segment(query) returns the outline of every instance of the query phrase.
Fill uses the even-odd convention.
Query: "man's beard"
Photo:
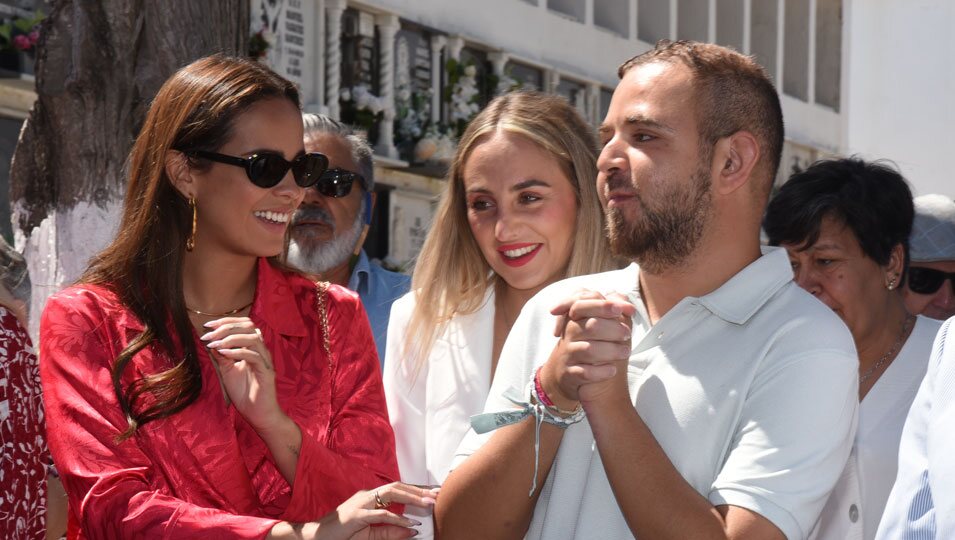
[[[710,175],[706,167],[702,166],[691,176],[689,185],[662,184],[662,190],[649,201],[642,197],[639,190],[634,194],[639,204],[638,214],[633,222],[628,222],[622,210],[614,208],[608,209],[608,235],[611,249],[617,256],[636,261],[645,272],[656,274],[684,263],[698,246],[711,213]],[[608,189],[616,182],[631,182],[630,178],[611,178],[607,179]]]
[[[333,217],[324,209],[316,206],[300,207],[293,217],[293,223],[304,219],[322,221],[333,228],[333,238],[325,242],[319,242],[306,231],[293,229],[290,238],[286,262],[297,269],[310,274],[322,274],[343,264],[349,259],[356,247],[363,229],[364,199],[351,227],[342,234],[336,234]]]

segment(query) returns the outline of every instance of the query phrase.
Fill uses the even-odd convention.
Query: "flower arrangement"
[[[498,78],[495,87],[495,95],[502,95],[514,91],[522,89],[524,85],[521,81],[511,76],[511,73],[506,73]]]
[[[249,39],[248,50],[248,55],[251,59],[259,61],[265,58],[269,50],[273,45],[275,41],[275,35],[265,27],[263,27],[251,35]]]
[[[359,84],[349,88],[342,89],[340,94],[341,112],[342,121],[370,133],[376,122],[381,119],[384,108],[384,101],[378,96],[372,94],[368,86],[364,84]]]
[[[468,123],[480,110],[479,98],[480,90],[476,77],[477,73],[476,67],[472,64],[463,64],[453,59],[449,59],[446,67],[449,74],[449,85],[446,91],[445,99],[450,105],[449,119],[458,136],[462,134]]]
[[[454,155],[456,148],[456,130],[452,127],[443,127],[436,124],[432,124],[428,126],[423,137],[419,140],[414,149],[414,154],[417,161],[423,162],[425,161],[450,162]]]
[[[430,89],[422,91],[414,91],[410,89],[408,84],[402,84],[397,88],[395,97],[396,105],[396,118],[397,122],[396,133],[400,141],[413,143],[422,138],[430,120],[430,106],[433,93]]]
[[[28,53],[33,51],[39,39],[39,26],[46,15],[39,9],[32,17],[16,17],[0,25],[0,50],[7,51],[16,51]]]

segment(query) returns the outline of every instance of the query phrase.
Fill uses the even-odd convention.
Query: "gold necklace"
[[[907,315],[902,327],[902,329],[897,339],[891,348],[878,360],[874,366],[867,370],[864,374],[860,375],[859,381],[860,385],[864,383],[876,373],[885,363],[885,362],[897,352],[909,328],[911,322],[915,320],[914,315]]]
[[[250,307],[253,302],[249,302],[249,303],[245,305],[227,312],[221,313],[209,313],[201,311],[196,309],[190,308],[186,305],[186,309],[191,312],[198,315],[208,317],[215,317],[219,318],[228,316],[233,315]]]

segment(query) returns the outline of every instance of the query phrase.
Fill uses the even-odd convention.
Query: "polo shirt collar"
[[[366,252],[362,249],[359,253],[355,266],[349,279],[348,286],[349,289],[362,295],[366,294],[370,286],[370,281],[371,265]]]
[[[745,324],[759,309],[785,285],[793,279],[792,267],[785,249],[777,247],[762,247],[762,256],[747,266],[714,291],[699,298],[700,304],[715,315],[728,322],[739,325]]]
[[[297,308],[299,304],[295,297],[293,287],[288,275],[276,268],[265,258],[258,258],[258,265],[256,290],[250,314],[250,318],[264,322],[271,328],[281,334],[291,336],[303,336],[307,335],[305,323],[300,312]]]

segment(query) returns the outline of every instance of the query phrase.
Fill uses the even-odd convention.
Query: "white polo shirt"
[[[503,349],[485,410],[490,413],[515,408],[503,395],[523,390],[537,366],[545,362],[557,341],[552,332],[555,320],[548,312],[555,303],[582,288],[626,294],[636,306],[628,377],[635,407],[671,461],[691,486],[715,505],[728,504],[748,508],[770,520],[791,539],[806,538],[849,456],[852,445],[858,404],[858,364],[851,334],[839,318],[826,306],[795,285],[786,250],[767,248],[762,256],[709,295],[685,298],[652,326],[636,287],[639,271],[636,265],[617,271],[568,279],[547,287],[526,304]],[[537,504],[526,538],[551,540],[628,539],[633,537],[614,498],[587,420],[568,428]],[[494,434],[478,435],[471,430],[459,448],[455,465],[472,454]],[[529,469],[522,491],[530,487],[532,473]]]

